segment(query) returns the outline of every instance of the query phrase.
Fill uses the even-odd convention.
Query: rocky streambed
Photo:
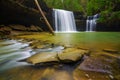
[[[1,65],[0,72],[0,80],[28,80],[26,79],[31,80],[102,80],[119,80],[120,78],[120,60],[119,51],[112,50],[108,49],[99,50],[97,51],[89,49],[82,48],[75,46],[61,45],[57,44],[49,43],[46,41],[37,40],[31,39],[22,40],[24,39],[20,40],[1,40],[0,43],[0,67]]]

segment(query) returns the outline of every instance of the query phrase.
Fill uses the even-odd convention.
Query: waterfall
[[[54,14],[55,26],[55,31],[58,32],[75,32],[76,30],[76,26],[73,12],[59,9],[55,9],[53,10]]]
[[[96,22],[99,16],[99,14],[97,14],[93,16],[89,16],[87,17],[86,26],[86,31],[90,31],[91,32],[96,30],[96,26],[97,22]]]

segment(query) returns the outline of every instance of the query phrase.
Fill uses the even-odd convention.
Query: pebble
[[[84,75],[89,78],[89,75],[87,74]]]
[[[115,78],[111,75],[109,75],[110,79],[114,80],[113,79]]]

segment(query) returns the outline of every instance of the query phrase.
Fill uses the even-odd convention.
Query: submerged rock
[[[77,68],[73,71],[73,76],[74,80],[110,80],[109,76],[108,75],[108,74],[98,72],[88,71],[81,70]]]
[[[34,49],[46,48],[48,44],[46,44],[40,41],[41,40],[35,40],[37,41],[33,41],[28,45],[32,46],[30,47]]]
[[[119,53],[119,51],[111,49],[103,49],[104,52],[113,53]]]

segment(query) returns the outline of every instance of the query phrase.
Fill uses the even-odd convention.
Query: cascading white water
[[[97,14],[93,16],[89,16],[87,17],[86,26],[86,31],[90,31],[91,32],[96,30],[96,24],[97,24],[96,20],[98,19],[99,15],[100,14]]]
[[[76,30],[76,26],[73,12],[59,9],[55,9],[53,10],[54,12],[54,16],[55,20],[54,18],[55,22],[55,31],[58,32],[75,32]]]

